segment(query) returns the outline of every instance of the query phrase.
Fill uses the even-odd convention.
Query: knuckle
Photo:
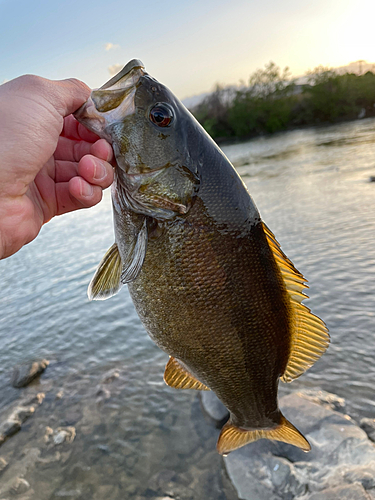
[[[31,74],[27,74],[19,77],[13,80],[12,83],[14,87],[20,89],[18,90],[23,90],[30,91],[31,88],[34,93],[40,89],[43,89],[46,85],[47,80],[39,76]]]

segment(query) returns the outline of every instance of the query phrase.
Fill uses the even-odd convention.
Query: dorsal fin
[[[310,309],[301,303],[307,296],[303,292],[308,286],[304,283],[307,281],[282,251],[278,242],[273,234],[262,221],[262,225],[271,249],[284,281],[285,287],[290,299],[292,318],[291,322],[292,328],[292,334],[290,356],[285,371],[280,379],[285,382],[290,382],[301,375],[319,359],[328,347],[330,339],[327,327],[321,319],[311,313]]]
[[[165,383],[169,386],[178,389],[180,389],[211,390],[187,371],[174,357],[170,357],[165,369],[164,378]]]

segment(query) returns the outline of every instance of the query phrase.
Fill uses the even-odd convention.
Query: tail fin
[[[220,454],[225,455],[249,443],[263,438],[275,440],[291,444],[300,448],[306,452],[310,451],[311,447],[309,443],[301,433],[282,415],[281,416],[280,424],[275,429],[267,430],[262,430],[262,429],[250,431],[243,430],[231,424],[230,422],[224,425],[220,434],[217,444],[217,450]]]

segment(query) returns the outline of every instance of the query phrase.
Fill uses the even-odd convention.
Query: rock
[[[366,433],[371,441],[375,442],[375,421],[374,419],[366,418],[362,418],[360,421],[360,426]]]
[[[200,391],[200,397],[201,405],[204,411],[208,416],[212,420],[213,420],[217,428],[221,428],[224,423],[226,422],[229,417],[229,413],[226,407],[221,402],[217,397],[215,393],[211,391]]]
[[[357,484],[352,485],[347,485],[341,486],[334,488],[329,488],[319,492],[320,493],[314,493],[304,498],[307,500],[369,500],[369,496],[361,485]]]
[[[3,422],[0,423],[0,446],[8,438],[14,435],[20,430],[22,425],[28,418],[34,414],[35,410],[41,403],[45,397],[44,393],[39,393],[37,394],[31,395],[25,398],[19,403],[12,407],[8,415]]]
[[[45,399],[45,393],[40,392],[36,394],[32,394],[22,399],[20,406],[33,406],[35,410]]]
[[[8,464],[8,462],[2,457],[0,457],[0,474],[4,471]]]
[[[92,500],[100,500],[107,499],[111,500],[112,499],[121,498],[119,493],[119,489],[118,486],[112,485],[100,485],[95,488],[95,491],[94,496]]]
[[[75,438],[76,434],[76,429],[70,425],[69,427],[58,427],[55,431],[50,427],[46,427],[44,439],[45,443],[52,443],[55,445],[59,445],[65,442],[69,444],[72,443]]]
[[[98,404],[102,403],[107,400],[110,399],[111,395],[111,392],[105,387],[103,387],[99,386],[96,393],[96,403]]]
[[[76,498],[80,497],[82,493],[81,490],[75,489],[77,490],[69,490],[63,489],[54,493],[55,498],[56,497],[67,498]]]
[[[26,493],[30,488],[30,484],[23,478],[17,478],[14,482],[9,491],[11,494],[16,495],[20,495]]]
[[[14,411],[11,416],[10,418],[16,421],[20,421],[22,425],[28,418],[34,414],[35,410],[34,406],[27,406],[29,407],[22,406],[18,406]]]
[[[20,365],[15,367],[13,373],[11,381],[12,386],[16,388],[21,388],[26,386],[33,380],[43,372],[49,364],[49,360],[44,359],[43,360],[31,362],[24,363]]]
[[[345,472],[343,472],[344,481],[348,483],[359,483],[363,486],[365,490],[367,490],[375,488],[375,484],[374,467],[368,466],[361,467],[357,467],[353,469],[349,469]]]
[[[61,390],[57,392],[56,395],[56,400],[62,399],[63,395],[64,395],[64,391],[62,390]]]
[[[340,412],[344,412],[346,403],[344,398],[338,396],[334,394],[321,390],[315,390],[305,389],[298,392],[300,396],[318,404],[328,409],[335,410]]]
[[[79,421],[82,419],[82,408],[80,404],[73,404],[75,405],[71,405],[66,409],[62,423],[61,421],[63,427],[73,426]]]
[[[369,181],[370,182],[375,182],[375,176],[370,176]]]
[[[148,484],[149,489],[154,492],[164,491],[174,481],[176,477],[176,472],[172,470],[164,469],[154,475],[150,480]]]
[[[106,373],[102,379],[101,383],[104,384],[109,384],[113,382],[119,378],[120,374],[118,370],[116,369],[112,370],[110,370],[110,371]]]
[[[23,500],[27,500],[33,496],[33,491],[30,487],[29,483],[24,479],[25,476],[30,474],[36,466],[39,461],[41,452],[36,448],[26,448],[18,458],[10,463],[1,475],[0,488],[0,500],[14,498],[14,494],[21,495],[16,497]],[[23,492],[27,489],[26,496]]]
[[[267,499],[268,500],[280,500],[280,497],[273,493],[273,486],[268,476],[268,469],[266,461],[263,461],[261,456],[259,461],[255,457],[254,460],[248,458],[241,450],[234,452],[224,458],[225,469],[228,475],[237,492],[239,498],[243,500]]]
[[[306,394],[299,392],[281,398],[280,407],[283,413],[306,437],[311,442],[312,450],[307,454],[295,447],[282,443],[265,440],[259,440],[231,453],[223,461],[228,476],[235,488],[239,497],[244,500],[264,499],[281,500],[340,500],[370,500],[371,496],[366,491],[374,491],[375,485],[375,447],[361,428],[349,417],[331,409],[333,405],[343,408],[341,398],[319,391],[314,393],[310,391]]]
[[[8,438],[17,433],[21,428],[21,421],[19,420],[13,420],[12,418],[8,418],[6,421],[0,424],[0,445]]]

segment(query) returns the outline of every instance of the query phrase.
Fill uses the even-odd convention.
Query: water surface
[[[17,435],[8,440],[0,449],[0,454],[11,464],[29,462],[24,475],[38,500],[61,498],[95,499],[154,498],[157,491],[186,498],[225,499],[221,474],[221,459],[214,450],[218,432],[202,415],[195,392],[170,390],[162,381],[164,367],[168,359],[148,338],[135,312],[126,287],[116,296],[104,302],[89,302],[86,293],[87,286],[101,257],[113,242],[110,194],[107,190],[100,206],[54,219],[46,225],[37,239],[10,258],[0,262],[0,418],[26,391],[44,391],[47,398]],[[292,132],[223,147],[243,178],[262,216],[298,269],[308,278],[310,286],[308,306],[328,324],[333,342],[321,360],[300,379],[282,388],[283,393],[305,387],[326,389],[346,398],[348,412],[355,418],[366,416],[375,418],[375,183],[367,182],[375,172],[375,119],[368,119],[329,127]],[[23,360],[47,357],[52,362],[39,382],[22,391],[11,388],[9,382],[12,367]],[[78,435],[72,444],[52,447],[44,442],[45,427],[75,426]],[[37,458],[26,462],[29,455]]]

